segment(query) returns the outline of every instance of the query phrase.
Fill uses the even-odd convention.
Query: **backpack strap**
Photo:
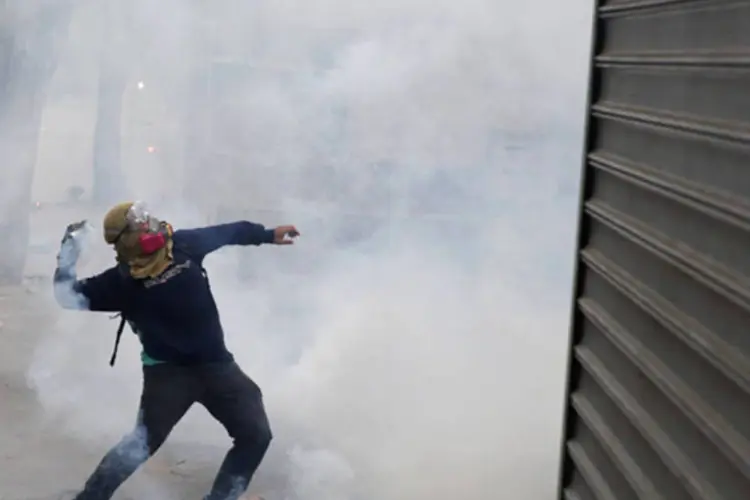
[[[110,367],[114,367],[119,349],[119,346],[127,319],[123,311],[120,313],[111,317],[112,319],[120,317],[120,322],[117,329],[112,354],[109,363]],[[125,264],[119,264],[118,269],[123,280],[131,279],[128,268]]]
[[[111,357],[109,363],[110,367],[114,367],[116,360],[119,346],[127,319],[124,313],[120,313],[112,318],[120,317],[120,322],[116,334],[115,341]],[[198,263],[195,259],[191,257],[189,250],[185,249],[185,245],[174,246],[181,251],[193,262],[199,265],[201,274],[210,286],[207,272],[202,263]],[[121,265],[119,268],[124,280],[131,279],[126,265]]]
[[[125,326],[126,320],[124,316],[120,313],[120,322],[117,330],[116,335],[115,341],[112,354],[109,363],[110,367],[114,367],[123,331]]]

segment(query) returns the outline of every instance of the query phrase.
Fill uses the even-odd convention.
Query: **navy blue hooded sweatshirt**
[[[68,309],[85,309],[93,311],[122,313],[141,338],[144,361],[161,362],[185,365],[232,361],[233,357],[226,347],[218,310],[202,266],[205,255],[228,245],[257,245],[274,242],[273,231],[259,224],[243,221],[232,223],[178,231],[173,233],[173,262],[159,277],[146,279],[135,279],[130,276],[126,266],[117,265],[97,275],[81,280],[76,279],[74,265],[57,267],[54,278],[55,297],[61,306]]]

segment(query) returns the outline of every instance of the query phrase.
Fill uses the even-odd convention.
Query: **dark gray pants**
[[[185,367],[163,364],[144,367],[144,382],[137,422],[134,431],[108,452],[75,500],[109,500],[121,484],[162,445],[171,431],[195,402],[202,404],[226,429],[234,443],[223,462],[209,494],[204,500],[237,500],[247,488],[270,443],[272,436],[259,387],[234,362]]]

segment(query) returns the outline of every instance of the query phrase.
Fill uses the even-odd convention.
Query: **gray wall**
[[[573,500],[687,499],[746,500],[750,497],[750,199],[750,1],[609,0],[599,3],[594,39],[590,106],[571,342],[571,354],[560,497]]]

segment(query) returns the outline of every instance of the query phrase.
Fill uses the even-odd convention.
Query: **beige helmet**
[[[103,235],[106,243],[114,246],[117,256],[117,260],[128,265],[132,276],[136,278],[156,277],[167,268],[171,262],[173,257],[172,251],[173,245],[171,238],[171,226],[156,219],[156,227],[163,223],[168,229],[168,237],[165,245],[156,252],[144,252],[141,239],[144,234],[160,228],[152,228],[148,225],[134,224],[132,220],[133,210],[142,206],[141,202],[123,202],[114,206],[105,214],[103,222]]]

